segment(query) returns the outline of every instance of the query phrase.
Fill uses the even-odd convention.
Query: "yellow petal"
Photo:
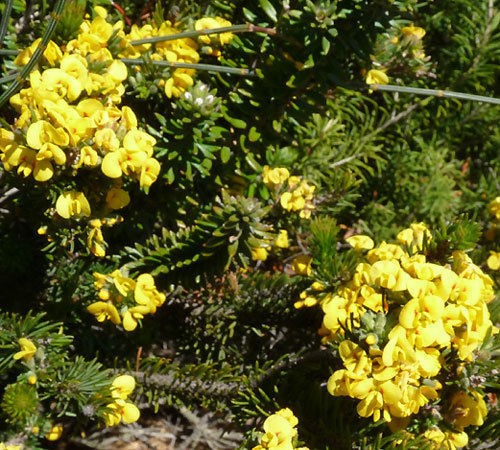
[[[113,179],[118,178],[122,176],[122,170],[120,164],[120,156],[119,152],[112,152],[105,155],[102,161],[101,165],[101,169],[104,174],[108,177]]]

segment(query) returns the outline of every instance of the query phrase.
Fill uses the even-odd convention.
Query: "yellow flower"
[[[119,188],[113,188],[108,191],[106,198],[106,203],[109,208],[116,210],[123,208],[130,203],[130,197],[127,191]]]
[[[144,162],[141,167],[140,172],[139,183],[141,188],[149,188],[156,180],[160,172],[161,168],[160,163],[156,159],[152,158],[147,158]]]
[[[121,323],[121,319],[118,312],[116,308],[112,303],[108,302],[99,301],[92,304],[87,307],[87,311],[94,315],[99,322],[104,322],[105,320],[109,320],[117,325]]]
[[[487,260],[487,265],[491,270],[495,270],[495,271],[500,269],[500,252],[490,251],[490,255]]]
[[[191,75],[192,72],[190,72],[186,69],[176,69],[171,77],[165,82],[164,91],[168,98],[176,97],[176,98],[180,97],[183,92],[195,83]]]
[[[165,294],[158,292],[155,285],[154,279],[151,275],[146,273],[147,274],[142,274],[137,278],[134,291],[134,298],[136,302],[140,305],[146,306],[149,308],[149,312],[153,313],[156,312],[156,307],[160,306],[164,303],[165,299]],[[140,312],[138,309],[137,311],[139,314]]]
[[[27,378],[27,382],[32,385],[36,384],[37,380],[37,378],[36,374],[32,373],[30,373]]]
[[[275,246],[281,248],[287,248],[289,247],[288,236],[287,230],[283,229],[281,229],[274,243]]]
[[[500,221],[500,196],[497,197],[488,204],[488,210],[491,215],[495,216],[495,219]]]
[[[423,28],[411,25],[412,26],[403,27],[401,30],[402,34],[406,37],[412,38],[415,40],[420,40],[425,36],[426,32]]]
[[[441,445],[437,448],[449,450],[455,450],[466,446],[468,442],[468,435],[464,432],[460,432],[456,433],[449,431],[444,432],[437,428],[433,428],[428,430],[424,433],[425,438],[435,443]]]
[[[263,168],[262,177],[264,184],[269,187],[274,188],[273,189],[278,187],[285,181],[289,178],[290,174],[287,168],[281,167],[271,169],[267,164]]]
[[[127,424],[130,423],[135,422],[139,419],[140,415],[140,411],[132,402],[127,402],[119,397],[115,402],[107,405],[109,412],[105,413],[104,419],[106,426],[113,426],[117,425],[122,421]]]
[[[55,441],[59,439],[62,435],[63,430],[63,426],[61,425],[53,425],[51,429],[45,436],[46,439],[50,441]]]
[[[464,391],[459,391],[454,394],[451,400],[448,412],[448,417],[453,426],[460,430],[471,425],[478,426],[482,425],[487,414],[487,407],[482,395],[475,391],[471,391],[469,394]]]
[[[352,247],[356,250],[370,250],[374,247],[374,243],[372,239],[368,236],[364,235],[355,235],[350,237],[346,238],[346,242]]]
[[[254,247],[252,248],[251,249],[251,254],[252,260],[257,261],[264,261],[266,260],[268,256],[268,252],[266,248],[262,247]]]
[[[41,86],[46,89],[48,93],[52,93],[56,95],[51,97],[51,99],[63,98],[71,102],[77,99],[80,95],[83,89],[83,85],[80,81],[63,70],[59,68],[51,68],[43,71],[41,75]]]
[[[201,30],[228,27],[232,25],[230,22],[220,17],[211,18],[206,16],[205,18],[200,19],[195,22],[195,30],[199,31]],[[217,43],[221,45],[225,45],[231,41],[234,34],[226,32],[227,33],[221,33],[217,35],[202,35],[198,37],[198,40],[204,44]]]
[[[384,85],[389,83],[389,79],[385,72],[381,70],[375,69],[370,69],[366,75],[366,83],[370,85],[373,84],[379,84]]]
[[[91,211],[89,203],[85,196],[82,192],[72,191],[67,191],[59,196],[56,202],[56,210],[59,215],[63,218],[68,219],[73,216],[90,216]]]
[[[59,146],[66,146],[69,142],[69,137],[63,128],[56,128],[48,122],[44,120],[40,120],[31,124],[27,130],[26,141],[29,147],[38,150],[42,149],[44,144],[50,143]],[[62,164],[66,161],[65,154],[58,163]]]
[[[111,393],[113,398],[126,400],[130,394],[134,391],[136,385],[134,377],[127,375],[120,375],[113,380],[111,387]]]
[[[143,316],[151,312],[151,311],[149,306],[145,305],[138,305],[127,309],[123,315],[123,328],[127,331],[132,331],[136,329],[138,324],[138,321],[145,317]]]
[[[303,275],[310,276],[312,273],[312,266],[311,268],[312,257],[307,255],[299,255],[293,259],[292,264],[292,269],[296,275]]]
[[[26,361],[32,359],[36,352],[37,348],[30,339],[24,338],[19,338],[18,343],[22,349],[12,357],[16,360],[22,359]]]
[[[103,257],[107,254],[105,249],[106,243],[103,236],[101,228],[101,224],[98,220],[96,221],[91,221],[91,228],[88,235],[87,240],[87,247],[91,253],[98,257]]]
[[[282,415],[278,414],[273,414],[266,419],[263,425],[264,432],[271,434],[276,437],[278,442],[275,448],[282,448],[278,446],[290,442],[297,433],[296,429],[292,425],[288,419]]]
[[[59,47],[53,41],[49,41],[46,48],[43,52],[44,57],[50,66],[54,66],[56,62],[62,58],[62,53]],[[41,38],[38,38],[28,47],[20,52],[14,61],[14,65],[22,66],[26,65],[34,53],[36,49],[41,41]]]

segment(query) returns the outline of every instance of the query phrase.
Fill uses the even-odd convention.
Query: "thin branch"
[[[12,9],[13,4],[13,0],[7,0],[5,3],[2,18],[0,24],[0,47],[4,46],[3,45],[3,42],[7,31],[8,25],[8,21],[10,17]]]
[[[496,104],[500,104],[500,99],[496,98],[463,93],[459,92],[441,90],[427,89],[403,86],[372,84],[368,86],[376,92],[377,90],[391,92],[406,93],[425,96],[431,96],[447,98],[455,98],[463,100],[468,100]]]
[[[12,188],[3,193],[2,197],[0,197],[0,203],[2,203],[10,197],[18,193],[19,191],[20,190],[16,188]]]
[[[153,37],[130,41],[131,46],[136,46],[150,43],[154,43],[196,37],[206,35],[228,33],[253,32],[259,32],[271,35],[276,35],[276,29],[257,26],[250,24],[242,24],[225,27],[189,31],[168,35]]]
[[[134,59],[122,58],[121,61],[128,65],[143,65],[150,64],[163,67],[181,68],[199,70],[205,70],[211,72],[218,72],[234,74],[242,76],[255,76],[255,72],[245,68],[236,68],[216,65],[197,63],[186,63],[163,61],[147,61],[143,59]]]

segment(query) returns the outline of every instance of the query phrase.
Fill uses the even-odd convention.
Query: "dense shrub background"
[[[443,90],[499,98],[498,67],[500,57],[499,4],[492,0],[317,1],[296,0],[120,2],[118,7],[99,1],[69,1],[51,38],[61,46],[76,35],[84,14],[100,4],[108,9],[110,22],[122,20],[141,25],[151,21],[172,20],[180,30],[192,29],[199,18],[220,16],[235,24],[252,23],[254,32],[235,33],[231,43],[222,47],[220,58],[201,53],[200,63],[248,69],[246,76],[197,69],[189,97],[167,98],[162,85],[174,69],[145,62],[140,71],[130,64],[123,104],[133,109],[141,127],[156,139],[155,156],[161,164],[160,176],[147,193],[134,183],[126,183],[132,202],[119,212],[124,221],[103,230],[108,247],[103,259],[88,252],[85,235],[86,220],[63,221],[53,210],[59,194],[77,182],[90,189],[94,182],[85,173],[74,176],[68,171],[42,184],[0,167],[0,376],[3,395],[1,437],[29,448],[47,448],[43,436],[55,422],[64,424],[63,440],[77,439],[82,430],[90,436],[102,421],[114,375],[132,373],[138,384],[133,398],[145,417],[189,410],[200,416],[208,412],[221,429],[236,429],[242,434],[225,448],[253,448],[263,419],[281,407],[290,407],[299,418],[299,437],[310,449],[388,448],[402,436],[391,434],[385,425],[358,417],[353,399],[328,395],[325,384],[330,374],[340,367],[337,348],[322,344],[317,332],[323,316],[319,308],[296,309],[293,304],[318,275],[339,284],[352,274],[352,264],[343,255],[345,237],[363,232],[378,242],[392,239],[411,223],[424,222],[435,232],[435,256],[444,262],[454,249],[466,250],[473,261],[495,280],[496,298],[490,305],[492,322],[499,324],[498,273],[486,264],[490,252],[499,252],[499,220],[488,206],[499,196],[500,140],[498,104],[468,99],[369,89],[364,79],[369,69],[385,69],[392,85]],[[100,323],[85,308],[97,300],[93,272],[108,273],[122,267],[133,277],[150,272],[167,302],[153,315],[146,317],[135,331],[128,332],[108,321]],[[46,33],[53,3],[14,0],[1,5],[3,92],[13,81],[15,53]],[[469,374],[482,377],[490,413],[483,426],[468,432],[470,449],[498,445],[500,422],[496,400],[498,338],[471,362]],[[272,189],[263,182],[263,166],[283,167],[316,187],[311,219],[281,209]],[[6,395],[25,382],[29,367],[15,363],[11,356],[20,349],[16,341],[27,334],[46,349],[45,367],[39,368],[36,400]],[[426,30],[417,58],[399,30],[413,24]],[[297,275],[292,268],[294,257],[313,254],[313,276]],[[0,114],[1,127],[10,130],[17,112],[5,101]],[[288,231],[290,246],[282,249],[271,246],[280,228]],[[252,259],[252,248],[267,247],[270,253],[265,261]],[[404,448],[424,448],[429,444],[414,442]],[[36,234],[41,225],[47,227],[48,235]],[[26,404],[26,414],[11,413]],[[431,419],[419,417],[419,427]]]

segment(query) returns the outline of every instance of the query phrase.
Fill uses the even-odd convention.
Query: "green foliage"
[[[391,239],[410,223],[423,222],[433,230],[433,239],[424,241],[426,259],[446,266],[453,251],[465,251],[488,276],[497,298],[488,305],[493,323],[499,323],[498,271],[488,266],[487,258],[498,251],[499,219],[489,205],[499,195],[500,141],[497,105],[447,98],[418,98],[399,92],[372,92],[364,81],[367,70],[384,68],[392,84],[497,96],[500,47],[500,11],[495,1],[345,0],[293,0],[121,2],[87,1],[29,2],[14,0],[0,4],[1,89],[0,184],[0,354],[1,440],[21,442],[25,448],[42,448],[45,434],[57,423],[64,425],[64,439],[100,428],[112,410],[111,374],[131,373],[138,384],[136,401],[145,417],[170,411],[209,411],[246,434],[241,449],[257,446],[264,417],[289,406],[299,418],[299,436],[310,449],[434,449],[421,432],[438,423],[444,399],[430,403],[405,431],[391,432],[384,422],[359,417],[353,398],[331,396],[325,385],[329,375],[342,367],[337,344],[325,343],[318,334],[323,315],[321,307],[298,309],[305,296],[320,302],[351,279],[364,253],[350,248],[344,238],[363,232],[378,242]],[[150,50],[141,55],[140,67],[129,60],[122,103],[134,110],[139,126],[156,139],[154,154],[162,168],[152,186],[137,186],[125,177],[102,180],[101,168],[76,171],[78,143],[70,144],[66,162],[51,179],[39,183],[17,166],[10,167],[9,130],[25,141],[29,125],[16,126],[19,111],[7,101],[26,86],[32,72],[48,65],[38,50],[23,68],[13,64],[16,53],[40,37],[44,46],[52,39],[62,46],[76,36],[85,14],[95,18],[94,5],[106,7],[110,24],[121,20],[125,31],[168,20],[183,30],[194,30],[198,18],[219,16],[236,24],[252,24],[235,31],[231,44],[220,46],[192,41],[206,70],[174,67],[178,60],[157,61]],[[500,423],[497,405],[499,334],[491,333],[463,369],[447,365],[448,389],[482,389],[489,411],[483,425],[468,427],[469,448],[498,447]],[[86,310],[91,303],[111,304],[92,273],[109,274],[119,268],[128,277],[151,274],[166,299],[132,331]],[[264,166],[284,169],[315,187],[311,220],[283,208],[280,199],[287,186],[273,187],[263,179]],[[371,333],[387,341],[387,324],[397,316],[367,310],[357,330],[346,330],[346,337],[362,341]],[[54,205],[62,192],[81,189],[88,197],[92,215],[62,218]],[[103,199],[110,186],[128,191],[131,203],[112,211]],[[179,69],[191,77],[179,96],[166,97],[164,85]],[[148,285],[128,290],[113,280],[119,317],[133,308],[125,300]],[[96,220],[103,232],[105,256],[90,251],[89,232]],[[37,346],[33,358],[14,359],[24,337]],[[427,31],[418,43],[402,35],[402,29],[413,24]],[[294,274],[295,257],[310,258],[312,274]],[[122,41],[117,29],[107,45],[116,58]],[[279,230],[287,230],[287,246],[276,246]],[[35,103],[29,105],[29,122],[37,120]],[[266,257],[255,257],[255,249],[264,249]],[[104,90],[95,98],[106,103]]]

